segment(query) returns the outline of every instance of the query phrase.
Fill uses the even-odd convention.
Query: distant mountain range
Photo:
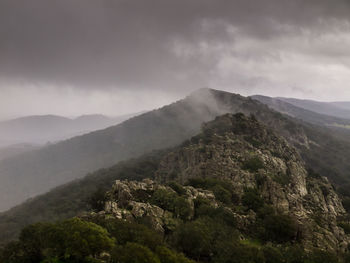
[[[45,146],[39,149],[11,157],[0,161],[0,210],[5,210],[31,198],[26,202],[0,215],[0,231],[7,233],[3,240],[10,239],[26,224],[41,221],[50,221],[69,217],[80,211],[90,194],[100,186],[107,187],[116,179],[114,169],[118,170],[118,178],[135,179],[145,173],[149,176],[154,175],[154,158],[145,158],[141,165],[135,167],[133,159],[146,154],[156,154],[156,159],[162,157],[162,152],[154,151],[179,145],[200,131],[203,122],[211,121],[217,116],[227,113],[242,113],[246,115],[252,115],[258,120],[284,138],[293,146],[297,148],[307,167],[330,179],[339,191],[350,197],[349,159],[350,155],[350,130],[329,124],[341,122],[346,126],[349,120],[322,114],[301,108],[279,99],[260,96],[245,97],[232,93],[208,89],[201,89],[181,100],[153,111],[145,113],[108,128]],[[96,174],[92,171],[111,166],[117,164],[116,168],[99,170]],[[259,143],[250,138],[252,144]],[[130,158],[130,162],[121,162]]]
[[[275,110],[301,120],[314,124],[327,126],[335,128],[339,128],[350,129],[350,116],[349,114],[349,118],[345,118],[337,116],[333,116],[330,114],[323,114],[320,112],[326,110],[327,107],[332,108],[334,107],[327,103],[311,101],[312,102],[304,107],[300,106],[296,106],[298,100],[296,99],[274,98],[266,96],[259,95],[255,95],[250,97],[267,105],[271,108]],[[308,106],[312,105],[318,103],[325,106],[321,109],[320,107],[318,111],[313,111],[307,108],[313,108]],[[350,109],[348,113],[350,114]],[[307,101],[300,101],[303,102]]]
[[[85,115],[72,119],[60,116],[50,115],[28,116],[10,120],[0,122],[0,147],[9,146],[19,144],[32,144],[36,145],[56,142],[96,130],[102,129],[119,123],[137,114],[130,114],[128,115],[123,115],[116,117],[109,117],[102,115]]]
[[[0,160],[1,160],[13,157],[20,154],[34,150],[41,148],[39,147],[41,146],[31,144],[27,144],[23,143],[22,144],[18,144],[2,147],[0,147]]]
[[[112,127],[73,138],[4,160],[0,161],[0,210],[5,210],[29,198],[45,192],[55,187],[81,177],[94,170],[107,167],[127,159],[140,156],[153,150],[162,149],[174,146],[189,138],[198,132],[203,122],[213,120],[216,116],[226,113],[236,113],[241,112],[248,115],[254,114],[256,118],[275,130],[292,144],[300,150],[308,166],[312,167],[335,182],[344,184],[350,181],[348,174],[349,165],[347,156],[350,156],[350,134],[346,128],[340,133],[335,126],[323,125],[323,119],[330,117],[315,113],[308,121],[282,114],[263,103],[253,99],[226,92],[207,89],[202,89],[181,100],[157,110],[145,113]],[[305,109],[294,107],[300,111],[305,111]]]
[[[306,109],[314,112],[326,115],[337,117],[339,118],[350,119],[350,102],[322,102],[311,100],[304,100],[292,98],[288,98],[278,97],[276,99],[287,102],[291,104],[300,108]]]

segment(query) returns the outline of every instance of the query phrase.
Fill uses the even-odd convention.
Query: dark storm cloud
[[[304,0],[230,0],[66,0],[0,0],[0,78],[8,80],[19,79],[36,83],[46,83],[96,89],[112,87],[129,88],[159,88],[163,87],[174,88],[208,85],[210,75],[224,53],[228,52],[238,59],[247,59],[256,53],[264,58],[270,54],[257,48],[246,53],[229,49],[230,45],[234,45],[241,41],[241,36],[246,36],[258,43],[264,42],[276,44],[273,39],[288,36],[300,35],[307,31],[316,36],[326,31],[332,32],[341,28],[341,24],[345,26],[350,11],[348,1]],[[322,50],[322,54],[334,55],[334,51],[327,46]],[[313,49],[305,53],[317,52]]]

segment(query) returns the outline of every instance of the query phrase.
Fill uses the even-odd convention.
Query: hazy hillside
[[[335,137],[323,127],[314,126],[286,116],[272,110],[260,102],[231,93],[205,89],[194,93],[185,99],[159,109],[141,115],[110,128],[74,138],[57,144],[51,145],[39,150],[9,159],[0,162],[0,209],[4,210],[30,197],[45,192],[54,187],[80,177],[94,170],[112,165],[119,161],[139,156],[152,150],[165,148],[176,145],[198,132],[202,123],[211,120],[216,116],[228,112],[234,113],[241,112],[248,114],[253,114],[267,125],[277,131],[299,149],[310,166],[337,182],[347,182],[349,166],[347,156],[350,156],[350,144]]]
[[[298,107],[313,111],[318,113],[337,117],[341,118],[350,119],[350,111],[349,102],[322,102],[311,100],[305,100],[292,98],[288,98],[278,97],[277,99],[284,101],[285,101]]]
[[[129,118],[134,116],[133,114],[115,117],[109,117],[101,115],[85,115],[72,119],[64,117],[52,115],[34,116],[29,116],[11,120],[0,122],[0,146],[7,146],[24,143],[31,144],[45,144],[48,142],[55,142],[96,130],[102,129],[119,123]]]
[[[330,102],[330,104],[335,106],[339,108],[346,109],[344,110],[349,110],[350,112],[350,102],[348,101],[337,101],[335,102]]]
[[[29,144],[16,144],[10,146],[0,147],[0,160],[12,157],[23,153],[38,149],[41,146]]]
[[[292,103],[288,102],[282,98],[275,98],[264,96],[259,95],[255,95],[250,97],[261,102],[267,105],[273,109],[285,114],[289,115],[295,118],[314,124],[318,125],[322,125],[330,127],[339,128],[350,129],[350,119],[341,118],[319,113],[311,110],[309,110],[299,106],[296,106]]]
[[[151,150],[176,145],[197,132],[202,122],[210,120],[220,113],[215,101],[211,98],[209,92],[203,94],[193,95],[183,100],[157,110],[140,115],[116,126],[74,138],[52,145],[47,146],[40,150],[5,160],[0,162],[0,210],[4,210],[23,201],[28,198],[47,191],[51,188],[80,177],[91,171],[112,165],[119,161],[143,154]],[[239,106],[246,100],[242,97],[237,96],[235,105]]]
[[[3,240],[10,237],[21,223],[33,221],[55,221],[51,223],[43,222],[28,226],[22,230],[19,240],[10,243],[0,250],[0,262],[105,262],[192,263],[196,262],[219,263],[226,262],[293,263],[340,263],[336,259],[348,258],[350,239],[348,217],[339,197],[327,179],[316,174],[308,172],[296,149],[292,147],[281,137],[251,116],[225,114],[203,125],[200,133],[175,148],[121,163],[109,169],[104,169],[83,179],[63,186],[50,193],[28,202],[0,216],[0,229]],[[103,240],[113,237],[107,247]],[[77,217],[62,221],[56,220],[73,216]],[[100,251],[110,253],[107,258]]]

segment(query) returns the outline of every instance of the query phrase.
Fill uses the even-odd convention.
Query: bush
[[[129,263],[160,263],[160,261],[158,257],[148,248],[139,244],[133,243],[128,243],[124,246],[117,246],[112,250],[111,254],[111,258],[112,262]]]
[[[281,252],[281,251],[276,248],[269,246],[265,246],[263,249],[264,259],[265,257],[265,263],[281,263],[285,262],[284,258]]]
[[[174,241],[176,246],[183,252],[188,256],[194,259],[197,259],[201,257],[209,257],[212,251],[212,242],[213,238],[212,234],[213,234],[210,230],[209,224],[204,220],[199,220],[188,222],[183,224],[177,228],[174,234]]]
[[[115,238],[117,244],[124,245],[129,242],[136,243],[149,247],[151,250],[155,250],[156,247],[163,244],[161,235],[154,231],[154,230],[149,228],[144,225],[125,221],[121,220],[111,219],[103,219],[96,222],[96,223],[102,226],[107,229],[111,236]]]
[[[290,216],[281,214],[273,214],[275,215],[270,215],[265,218],[264,221],[265,234],[264,239],[267,241],[271,241],[279,243],[285,243],[294,240],[296,236],[297,231],[297,227],[295,222],[294,221]]]
[[[263,199],[256,188],[246,188],[242,197],[242,204],[249,209],[251,209],[256,212],[261,208],[262,208],[264,204],[264,200]]]
[[[177,194],[181,195],[185,195],[186,194],[186,190],[181,186],[183,185],[181,185],[176,182],[171,182],[168,184]]]
[[[177,198],[177,194],[173,192],[171,192],[165,189],[159,189],[155,191],[151,199],[151,203],[160,207],[163,209],[170,211],[174,211],[175,209],[175,199]]]
[[[93,211],[97,212],[103,210],[105,205],[106,199],[106,192],[104,189],[100,188],[97,190],[96,190],[88,200],[88,203]]]
[[[264,168],[264,162],[257,156],[255,156],[243,162],[242,167],[242,169],[247,170],[251,172],[256,172],[260,169]]]
[[[160,258],[161,263],[194,263],[194,261],[188,259],[182,254],[177,253],[164,246],[158,246],[156,250],[156,255],[157,253],[159,260]]]
[[[325,251],[321,250],[316,250],[312,252],[312,253],[309,257],[309,261],[313,263],[339,263],[339,261],[336,255],[330,252]]]
[[[191,216],[193,212],[192,208],[191,208],[190,204],[185,198],[181,197],[177,197],[174,202],[174,211],[177,217],[178,217],[184,220],[188,220]]]
[[[214,258],[213,262],[218,263],[256,263],[265,262],[264,256],[262,252],[259,248],[253,246],[245,245],[233,242],[227,243],[225,242],[221,244],[220,249]]]
[[[67,262],[92,262],[95,255],[99,255],[101,252],[108,251],[113,247],[114,241],[105,229],[93,223],[84,221],[78,218],[74,218],[54,224],[36,224],[29,226],[22,230],[19,240],[19,242],[11,243],[6,247],[2,256],[5,260],[1,261],[10,263],[21,262],[58,262],[62,261]]]
[[[215,196],[216,199],[221,202],[225,204],[231,204],[232,202],[232,196],[231,192],[226,189],[223,186],[219,185],[215,185],[217,186],[213,187],[213,192]]]

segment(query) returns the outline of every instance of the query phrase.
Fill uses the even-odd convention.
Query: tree
[[[139,244],[135,243],[128,243],[124,246],[117,246],[112,250],[111,257],[111,262],[120,263],[160,263],[160,261],[158,257],[148,248]]]

